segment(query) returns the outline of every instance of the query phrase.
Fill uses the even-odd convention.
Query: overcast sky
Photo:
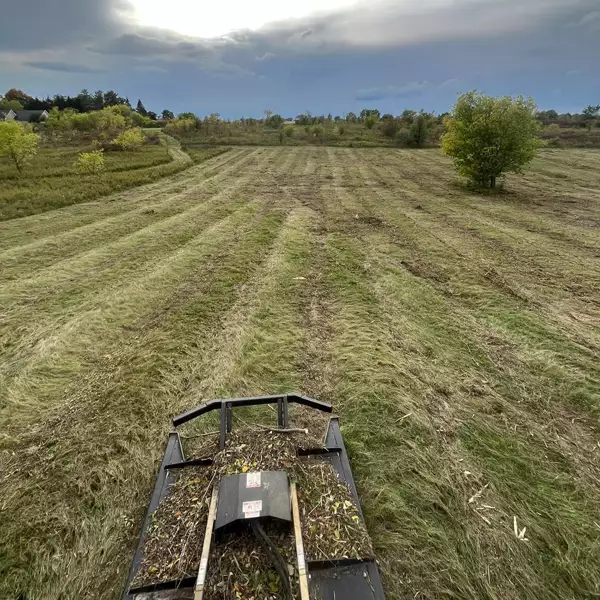
[[[0,1],[0,92],[16,86],[33,95],[74,94],[81,89],[114,89],[134,102],[141,96],[149,109],[191,110],[199,114],[218,112],[225,117],[258,116],[267,108],[288,117],[304,112],[341,114],[367,107],[397,114],[406,108],[449,111],[458,93],[476,88],[490,94],[531,94],[542,109],[576,112],[589,103],[600,104],[600,0],[304,0],[297,2],[278,0],[167,0],[31,0],[19,2]]]

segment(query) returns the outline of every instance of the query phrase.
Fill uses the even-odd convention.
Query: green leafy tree
[[[409,131],[409,141],[410,145],[418,147],[423,147],[426,143],[429,137],[429,127],[426,115],[420,114],[414,118]]]
[[[29,128],[13,121],[7,122],[0,122],[0,156],[7,156],[14,164],[18,172],[21,173],[23,169],[37,153],[40,137],[36,134],[31,132]]]
[[[15,111],[19,111],[23,109],[23,105],[17,100],[8,100],[5,98],[0,101],[0,111],[7,111],[11,110]]]
[[[539,136],[540,126],[536,119],[537,108],[532,98],[512,97],[491,98],[475,90],[459,97],[451,117],[446,122],[447,131],[442,137],[442,151],[454,159],[455,166],[460,174],[467,177],[477,185],[494,188],[498,177],[507,172],[519,172],[534,158],[541,143]]]
[[[375,120],[378,121],[380,117],[380,111],[377,109],[363,109],[360,114],[360,119],[361,121],[365,121],[370,117],[375,117]]]
[[[99,175],[105,171],[106,167],[104,155],[102,149],[101,149],[87,153],[80,153],[80,154],[75,164],[76,169],[79,174]]]
[[[125,131],[115,138],[114,143],[125,151],[134,151],[139,149],[144,144],[144,137],[140,128],[133,128]]]
[[[165,109],[166,110],[163,110],[161,114],[163,119],[166,120],[171,120],[175,118],[175,116],[173,112],[169,110]]]
[[[587,124],[588,130],[592,130],[591,129],[595,121],[598,117],[600,112],[600,105],[589,105],[582,110],[582,115]]]

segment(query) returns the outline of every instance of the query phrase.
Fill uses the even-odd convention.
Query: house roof
[[[48,114],[46,110],[20,110],[16,112],[16,119],[20,121],[29,121],[33,117],[39,117],[45,114]]]

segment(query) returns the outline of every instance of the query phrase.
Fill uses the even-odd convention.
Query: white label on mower
[[[262,509],[262,500],[258,500],[256,501],[249,501],[243,503],[243,511],[245,518],[256,518],[260,516]]]
[[[247,473],[246,488],[261,488],[261,472],[254,472],[252,473]]]

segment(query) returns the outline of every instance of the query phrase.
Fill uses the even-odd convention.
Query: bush
[[[398,145],[403,146],[409,146],[410,144],[410,134],[408,129],[404,128],[401,128],[396,135],[396,141]]]
[[[396,137],[399,128],[396,120],[392,118],[390,119],[385,119],[382,124],[381,128],[381,132],[383,136],[387,137],[392,139]]]
[[[426,117],[423,115],[418,115],[413,121],[409,133],[409,144],[416,147],[421,147],[425,145],[429,136],[429,129]]]
[[[324,132],[324,129],[322,125],[315,125],[313,128],[313,135],[316,137],[322,137]]]
[[[120,147],[125,151],[134,151],[140,148],[144,143],[144,137],[140,128],[134,128],[125,131],[114,140],[114,144]]]
[[[23,169],[37,153],[40,137],[36,134],[31,132],[30,128],[12,120],[7,122],[0,122],[0,156],[7,156],[14,164],[18,172],[21,173]]]
[[[283,131],[285,136],[289,138],[290,138],[293,136],[294,132],[294,126],[290,125],[289,125],[285,127]]]
[[[378,119],[376,115],[371,115],[365,118],[365,125],[367,129],[372,130],[375,125],[378,121]]]
[[[521,172],[524,166],[533,159],[540,144],[539,136],[540,126],[536,118],[537,108],[532,99],[504,97],[496,99],[474,91],[460,96],[451,117],[446,123],[447,133],[442,136],[442,151],[452,157],[459,173],[467,177],[478,186],[495,188],[496,180],[505,172]]]
[[[105,160],[102,149],[87,153],[81,153],[78,158],[75,165],[78,173],[84,175],[98,175],[105,171],[106,166],[105,164]]]

